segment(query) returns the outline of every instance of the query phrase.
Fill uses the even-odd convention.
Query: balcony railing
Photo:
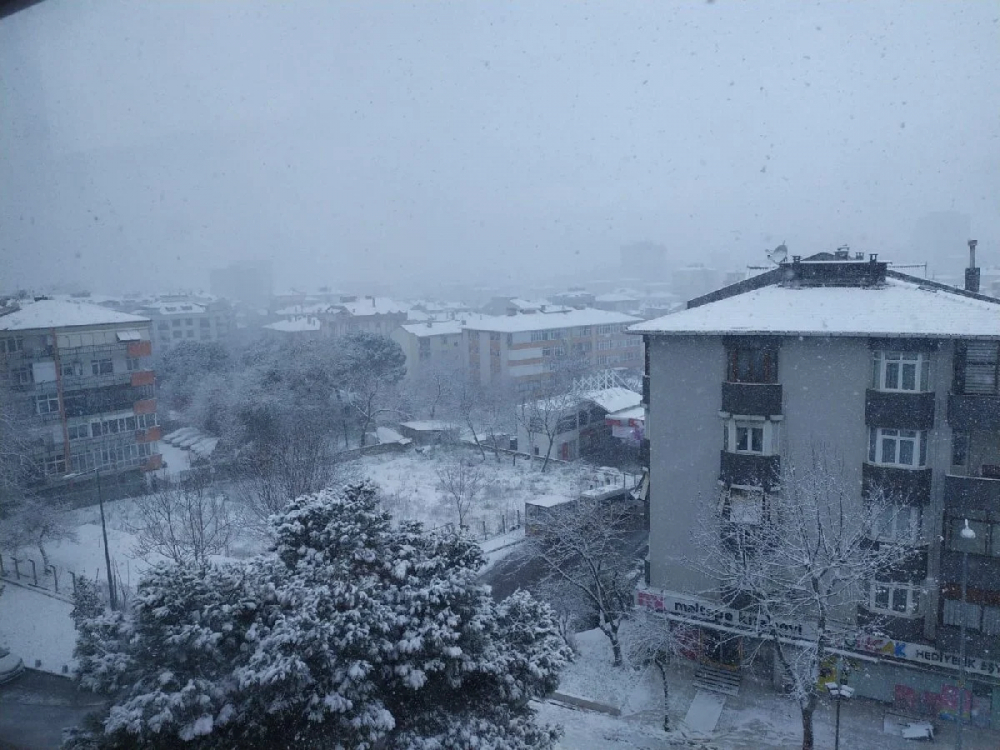
[[[932,473],[931,469],[911,469],[881,466],[865,462],[862,467],[863,492],[867,497],[879,490],[895,503],[913,505],[924,505],[930,503]]]
[[[948,399],[948,422],[952,429],[966,432],[974,430],[1000,431],[1000,395],[963,395],[951,393]]]
[[[857,610],[857,619],[858,625],[869,630],[876,630],[891,639],[909,642],[920,641],[924,640],[924,617],[898,617],[878,612],[871,611],[864,606],[859,606]]]
[[[926,430],[933,428],[935,412],[935,392],[890,392],[868,389],[866,393],[866,407],[865,412],[866,424],[870,426],[895,429]]]
[[[991,478],[950,475],[945,476],[944,504],[946,508],[961,515],[970,511],[1000,511],[1000,478]]]
[[[782,414],[782,384],[770,383],[746,383],[722,382],[722,411],[739,415],[769,416]]]
[[[760,487],[768,492],[779,483],[780,475],[780,457],[754,454],[734,453],[726,451],[721,451],[720,468],[720,480],[728,484]]]

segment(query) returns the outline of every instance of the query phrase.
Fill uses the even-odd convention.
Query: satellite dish
[[[785,244],[783,243],[772,250],[767,251],[767,257],[773,262],[777,264],[783,263],[787,258],[788,254],[788,250]]]

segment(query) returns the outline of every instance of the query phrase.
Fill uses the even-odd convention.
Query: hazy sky
[[[242,258],[273,257],[278,285],[341,285],[344,280],[518,280],[617,261],[619,246],[638,239],[662,242],[681,258],[739,265],[762,259],[764,246],[783,241],[801,255],[847,243],[859,251],[901,251],[921,214],[947,209],[970,215],[983,263],[1000,263],[1000,4],[986,0],[779,2],[381,2],[98,2],[47,0],[0,22],[0,288],[77,280],[97,291],[207,285],[207,268]]]

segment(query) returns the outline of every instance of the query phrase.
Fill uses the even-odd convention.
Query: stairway
[[[732,696],[738,695],[741,683],[741,678],[738,670],[733,670],[702,663],[695,669],[694,687]]]

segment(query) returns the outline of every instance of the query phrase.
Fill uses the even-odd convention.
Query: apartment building
[[[431,321],[407,323],[396,328],[389,336],[401,346],[406,358],[407,377],[418,378],[431,371],[452,372],[460,379],[465,374],[464,361],[465,350],[463,335],[464,320]]]
[[[45,299],[0,308],[0,380],[13,403],[15,416],[30,434],[31,456],[37,468],[37,478],[42,488],[57,488],[73,475],[100,470],[106,475],[155,470],[161,466],[154,385],[155,376],[149,362],[152,352],[150,319],[86,303]]]
[[[781,491],[777,484],[783,465],[807,466],[816,450],[844,463],[847,481],[857,489],[857,508],[874,486],[888,489],[900,504],[871,543],[903,545],[915,550],[914,562],[869,582],[866,603],[857,609],[855,624],[877,621],[885,637],[860,641],[851,649],[861,667],[850,680],[860,695],[896,704],[901,709],[934,714],[957,710],[961,616],[966,612],[969,689],[964,711],[976,724],[1000,724],[1000,301],[978,294],[977,273],[969,273],[966,291],[893,272],[875,257],[864,260],[840,254],[815,260],[795,259],[769,272],[690,301],[685,310],[632,327],[645,338],[645,403],[650,472],[650,528],[647,582],[638,601],[705,635],[704,644],[718,644],[720,631],[740,635],[739,612],[726,610],[710,595],[714,585],[693,562],[700,554],[692,530],[706,503],[712,506],[720,524],[761,523],[768,493]],[[968,591],[963,607],[960,584],[963,552],[968,552]],[[977,534],[972,542],[959,536],[966,519]]]
[[[408,307],[385,297],[366,296],[362,297],[343,295],[337,301],[288,306],[279,310],[274,314],[280,319],[315,318],[322,322],[323,335],[336,337],[356,332],[365,332],[379,334],[388,336],[397,328],[408,320]]]
[[[640,319],[622,313],[585,308],[543,313],[514,314],[481,318],[466,325],[467,364],[470,377],[481,384],[503,381],[511,382],[521,394],[528,395],[548,380],[561,364],[570,361],[584,370],[600,370],[616,367],[640,367],[642,362],[640,338],[626,334],[626,328]]]
[[[181,298],[179,299],[160,299],[140,305],[135,311],[139,315],[150,318],[151,324],[152,346],[160,354],[181,342],[192,341],[205,342],[226,341],[231,337],[235,323],[233,313],[228,303],[220,300],[198,301]]]

